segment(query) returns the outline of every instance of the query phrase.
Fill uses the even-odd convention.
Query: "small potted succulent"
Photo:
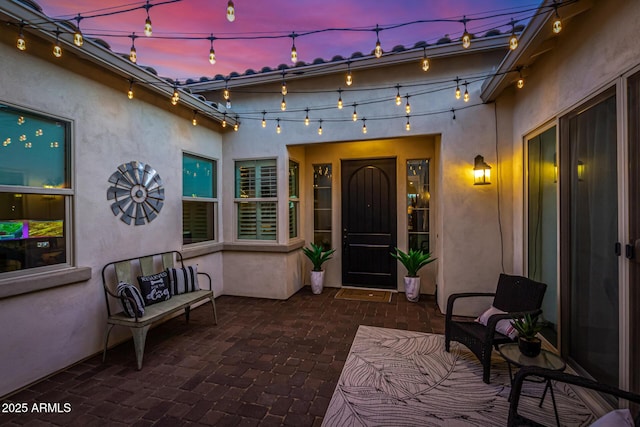
[[[322,269],[322,264],[331,258],[336,249],[329,249],[325,251],[322,246],[310,243],[310,247],[306,247],[302,248],[304,254],[308,257],[312,264],[313,268],[310,274],[312,293],[317,294],[322,293],[324,281],[324,272]]]
[[[436,258],[431,258],[431,253],[425,253],[421,250],[416,250],[410,249],[407,254],[396,247],[395,252],[391,252],[391,256],[400,261],[407,270],[407,274],[404,278],[406,297],[408,301],[415,302],[419,301],[420,287],[420,277],[417,275],[419,270],[426,265],[436,260]]]
[[[541,352],[541,340],[536,334],[541,331],[543,327],[542,323],[538,323],[539,317],[537,316],[532,316],[529,314],[525,314],[525,316],[521,318],[515,318],[512,322],[513,327],[518,331],[518,342],[519,348],[522,354],[529,357],[535,357]]]

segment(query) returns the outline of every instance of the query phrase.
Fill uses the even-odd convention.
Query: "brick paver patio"
[[[334,300],[337,289],[325,288],[322,295],[313,295],[308,286],[286,301],[224,296],[216,299],[219,323],[214,326],[209,305],[192,310],[189,326],[185,324],[183,316],[167,321],[149,332],[142,371],[137,371],[132,341],[128,341],[108,351],[106,364],[102,364],[100,356],[93,357],[11,396],[1,402],[25,402],[31,408],[34,403],[59,403],[62,412],[64,403],[71,404],[71,411],[66,413],[0,414],[0,425],[127,426],[167,426],[190,425],[242,426],[273,425],[320,426],[358,327],[364,325],[428,332],[444,333],[444,318],[437,308],[433,297],[422,295],[419,303],[409,303],[403,294],[394,294],[391,303]]]

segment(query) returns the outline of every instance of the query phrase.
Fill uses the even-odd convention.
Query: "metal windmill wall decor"
[[[120,165],[108,180],[112,184],[107,191],[107,199],[112,200],[111,209],[115,216],[120,215],[120,220],[129,225],[134,220],[134,225],[143,225],[155,219],[162,208],[165,196],[162,180],[157,172],[147,164],[136,161],[132,161]]]

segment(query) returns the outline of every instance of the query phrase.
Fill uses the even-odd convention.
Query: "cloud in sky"
[[[226,0],[183,0],[175,3],[157,5],[150,8],[149,14],[153,24],[153,38],[144,38],[143,29],[146,13],[143,9],[111,16],[81,19],[80,26],[84,33],[98,35],[109,43],[114,51],[127,53],[131,45],[130,35],[135,31],[138,63],[151,66],[164,76],[182,79],[227,75],[234,71],[242,74],[248,69],[259,70],[266,66],[274,68],[281,64],[290,64],[291,34],[334,28],[362,29],[367,31],[328,31],[296,38],[295,42],[300,60],[310,63],[317,58],[331,59],[335,55],[346,57],[357,51],[367,54],[374,48],[376,39],[375,25],[387,26],[412,22],[417,20],[477,18],[506,13],[504,16],[469,22],[468,30],[482,35],[489,29],[502,25],[501,30],[508,31],[510,18],[519,19],[534,13],[517,13],[525,9],[535,9],[541,2],[534,0],[398,0],[392,1],[346,0],[235,0],[236,20],[232,23],[226,20]],[[458,39],[463,31],[462,22],[448,23],[419,23],[379,32],[382,48],[388,51],[397,45],[412,47],[418,40],[433,43],[446,34]],[[65,0],[42,0],[41,5],[46,15],[71,19],[78,15],[85,16],[144,5],[143,0],[128,4],[122,0],[86,0],[81,2]],[[208,61],[210,40],[176,40],[177,37],[207,37],[211,34],[218,39],[213,42],[218,62],[212,66]],[[224,38],[247,38],[284,35],[285,38],[229,40]]]

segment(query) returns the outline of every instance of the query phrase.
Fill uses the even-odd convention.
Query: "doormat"
[[[388,291],[364,290],[365,289],[351,289],[343,288],[338,291],[335,296],[335,299],[352,300],[358,301],[379,302],[384,302],[388,303],[391,302],[392,293]]]

